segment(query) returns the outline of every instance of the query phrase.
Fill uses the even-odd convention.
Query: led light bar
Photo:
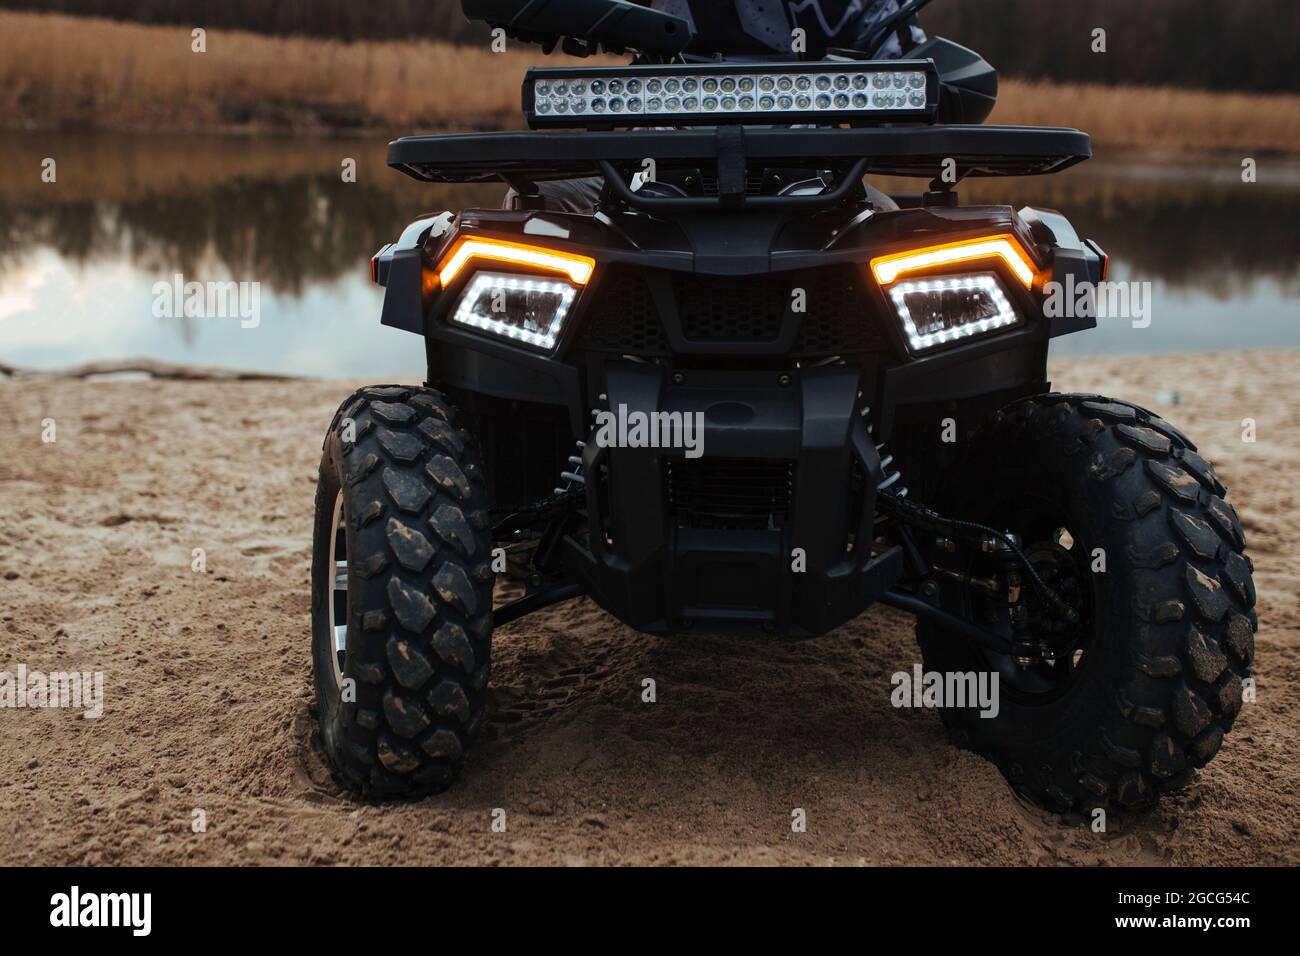
[[[938,77],[931,60],[890,60],[807,63],[689,65],[594,68],[537,68],[528,70],[523,87],[523,107],[532,128],[655,125],[716,125],[722,123],[847,123],[859,125],[888,122],[933,120],[937,107]]]
[[[880,286],[888,285],[904,274],[988,258],[1000,258],[1027,288],[1032,288],[1037,274],[1035,264],[1015,236],[1007,234],[941,244],[878,257],[871,260],[871,269]]]
[[[902,281],[890,288],[889,294],[902,322],[910,349],[917,351],[1017,324],[1019,316],[1008,300],[996,276],[989,273]]]

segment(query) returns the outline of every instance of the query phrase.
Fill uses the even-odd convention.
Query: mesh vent
[[[596,290],[598,298],[595,306],[586,318],[586,331],[581,341],[582,348],[630,354],[662,354],[668,350],[650,291],[643,275],[638,270],[613,265]]]
[[[794,348],[796,354],[813,355],[875,350],[885,346],[867,309],[867,298],[853,267],[838,267],[817,270],[816,279],[809,281],[807,307]]]
[[[670,509],[679,526],[694,528],[767,530],[782,528],[788,520],[794,480],[794,463],[788,460],[700,458],[696,459],[665,459]]]
[[[886,343],[868,310],[859,266],[832,266],[809,270],[740,277],[657,273],[671,288],[685,338],[693,343],[763,343],[776,341],[794,288],[804,289],[806,311],[798,316],[801,326],[792,351],[796,355],[823,356],[885,349]],[[645,273],[631,266],[613,265],[594,291],[596,297],[578,347],[599,351],[637,355],[666,355],[670,352]]]
[[[767,342],[778,337],[782,318],[789,304],[793,281],[789,272],[756,276],[733,277],[678,275],[673,277],[673,290],[685,339],[700,342]]]

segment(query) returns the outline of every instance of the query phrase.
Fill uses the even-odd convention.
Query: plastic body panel
[[[1055,213],[998,206],[927,205],[890,211],[874,211],[859,200],[804,215],[778,211],[685,212],[671,217],[606,204],[593,216],[540,210],[467,210],[415,232],[380,255],[379,277],[387,283],[384,323],[424,334],[431,383],[509,409],[511,401],[554,410],[569,439],[588,442],[582,454],[586,484],[585,532],[564,537],[558,550],[565,576],[613,614],[641,630],[667,633],[699,628],[770,632],[798,638],[822,633],[857,615],[899,580],[904,566],[898,550],[874,548],[874,488],[882,476],[877,441],[908,448],[908,483],[925,488],[944,451],[916,440],[920,411],[968,402],[971,408],[1043,390],[1049,338],[1087,326],[1087,320],[1049,321],[1041,315],[1042,288],[1027,289],[1004,271],[1006,292],[1025,319],[1020,326],[910,354],[891,306],[867,269],[874,256],[942,241],[1010,233],[1031,253],[1041,281],[1100,277],[1101,257]],[[554,352],[545,352],[451,324],[446,320],[472,270],[430,295],[421,279],[459,237],[471,235],[529,242],[592,256],[597,268],[567,317]],[[593,440],[592,411],[700,413],[705,421],[705,460],[761,477],[776,461],[789,470],[789,494],[765,525],[711,526],[674,497],[692,489],[680,449],[600,447]],[[806,283],[813,304],[805,315],[785,306],[772,313],[766,335],[699,338],[688,329],[691,289],[765,283],[779,291]],[[850,275],[857,286],[856,316],[871,333],[830,364],[801,352],[808,324],[822,314],[827,276]],[[655,348],[630,357],[593,341],[590,332],[617,312],[606,305],[623,274],[639,280],[662,337]],[[513,488],[549,489],[559,476],[539,474]],[[795,548],[802,550],[805,570],[791,569]],[[492,428],[511,428],[508,415],[499,415]]]

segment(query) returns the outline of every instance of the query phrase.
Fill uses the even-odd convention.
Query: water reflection
[[[415,183],[383,167],[382,145],[347,141],[241,141],[185,138],[13,134],[0,138],[0,160],[6,168],[39,171],[43,156],[58,159],[58,182],[40,184],[37,172],[0,183],[0,359],[16,365],[53,366],[100,358],[145,355],[175,361],[319,374],[363,375],[398,372],[419,376],[423,358],[412,337],[378,326],[379,291],[367,281],[366,258],[420,211],[496,203],[499,187],[438,187]],[[1095,161],[1057,177],[964,183],[962,201],[1026,203],[1060,209],[1112,254],[1113,277],[1153,281],[1156,312],[1149,330],[1121,322],[1060,342],[1058,353],[1086,353],[1299,345],[1300,327],[1293,319],[1300,290],[1300,248],[1292,242],[1300,201],[1300,179],[1293,169],[1261,169],[1261,183],[1243,184],[1232,165],[1172,168],[1147,163],[1105,164]],[[151,315],[151,285],[179,273],[196,280],[259,280],[262,284],[262,323],[257,329],[240,329],[238,319],[161,319]],[[339,166],[345,157],[357,160],[357,183],[343,183]]]
[[[963,189],[963,199],[1043,206],[1065,212],[1081,236],[1092,238],[1137,276],[1225,300],[1248,290],[1260,280],[1275,280],[1291,296],[1300,295],[1300,247],[1293,242],[1295,217],[1300,211],[1300,170],[1288,166],[1276,172],[1276,183],[1243,183],[1233,160],[1225,159],[1220,166],[1162,166],[1152,163],[1110,163],[1096,160],[1055,176],[1002,181],[980,180]]]
[[[420,211],[499,201],[501,187],[423,185],[406,179],[383,165],[382,148],[350,142],[322,141],[316,154],[287,151],[285,164],[277,165],[273,140],[269,154],[227,166],[215,161],[197,180],[168,178],[167,169],[186,165],[195,158],[174,142],[126,139],[127,150],[113,150],[111,156],[119,165],[103,165],[101,135],[74,140],[75,145],[51,150],[57,155],[67,156],[60,166],[60,181],[20,193],[0,191],[4,228],[0,231],[0,268],[18,266],[36,245],[54,250],[61,257],[79,265],[110,259],[129,262],[144,273],[189,273],[220,265],[229,274],[262,280],[273,292],[300,294],[312,283],[328,282],[365,269],[368,257]],[[65,189],[63,170],[83,172],[83,143],[94,158],[98,190],[88,193],[78,184]],[[340,159],[366,154],[359,162],[357,182],[343,183]],[[227,140],[206,143],[202,156],[222,155],[245,145]],[[41,150],[24,149],[30,166]],[[258,153],[266,153],[269,145],[258,143]]]

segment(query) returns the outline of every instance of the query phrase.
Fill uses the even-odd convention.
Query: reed
[[[48,14],[0,12],[0,126],[39,128],[61,127],[189,131],[274,130],[338,132],[508,128],[520,126],[519,87],[524,68],[541,59],[537,49],[519,43],[504,53],[434,41],[345,43],[214,30],[207,33],[205,54],[192,52],[190,30]],[[1204,92],[1179,89],[1056,84],[1005,79],[992,123],[1073,126],[1089,131],[1098,146],[1174,152],[1234,151],[1243,156],[1300,152],[1300,96]]]

